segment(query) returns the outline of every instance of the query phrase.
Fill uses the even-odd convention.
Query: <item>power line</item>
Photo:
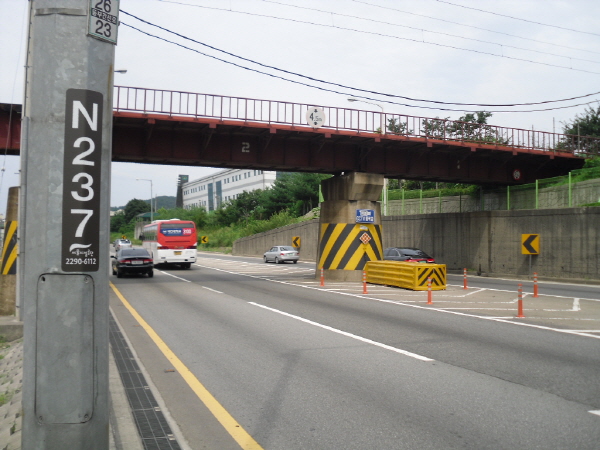
[[[121,21],[120,24],[135,30],[146,35],[194,52],[199,54],[239,68],[285,81],[328,92],[348,96],[348,93],[338,91],[313,85],[299,81],[272,74],[238,64],[200,51],[170,40],[154,35]],[[393,101],[352,94],[355,97],[367,100],[414,108],[458,112],[479,112],[476,110],[453,109],[447,108],[433,107],[405,104]],[[512,113],[535,112],[565,109],[594,103],[597,101],[592,101],[586,103],[550,108],[530,110],[491,110],[487,112],[500,113]],[[131,15],[122,10],[120,12]]]
[[[316,82],[331,85],[364,93],[394,98],[399,98],[411,101],[446,105],[467,106],[492,107],[504,107],[529,106],[568,101],[589,97],[600,94],[600,91],[580,96],[563,99],[524,103],[498,104],[463,103],[438,101],[434,100],[412,98],[406,96],[396,95],[375,91],[362,89],[323,80],[308,76],[269,65],[234,54],[173,31],[140,18],[121,9],[121,12],[144,23],[184,39],[244,61],[291,75],[307,79]]]
[[[556,25],[552,25],[511,16],[493,12],[481,9],[470,7],[463,5],[459,5],[448,1],[442,0],[435,0],[439,2],[447,4],[453,6],[473,10],[485,13],[508,18],[538,25],[561,29],[574,32],[583,34],[587,34],[596,36],[600,36],[600,34],[596,33],[578,30],[560,26]]]
[[[163,2],[183,5],[212,10],[222,11],[226,12],[273,19],[298,23],[341,30],[390,38],[406,41],[430,45],[457,50],[497,57],[551,67],[567,69],[584,73],[599,74],[600,72],[596,72],[582,69],[577,69],[572,67],[535,61],[523,58],[519,58],[505,55],[478,50],[464,48],[430,41],[407,38],[385,34],[385,33],[367,31],[333,25],[321,24],[302,20],[286,18],[275,16],[248,12],[229,9],[212,7],[200,5],[194,5],[171,0],[158,0]]]
[[[449,23],[465,27],[484,31],[534,42],[540,43],[572,50],[596,54],[600,54],[600,52],[576,47],[572,47],[541,40],[516,35],[499,31],[493,30],[449,20],[407,11],[379,5],[365,1],[357,0],[351,0],[353,2],[383,9],[395,11],[406,14],[425,18],[442,22]]]
[[[292,5],[272,0],[260,0],[266,3],[271,3],[289,7],[328,14],[370,22],[381,24],[434,34],[487,44],[507,48],[542,54],[571,60],[575,60],[592,63],[600,64],[600,61],[591,60],[587,59],[553,53],[539,50],[535,50],[516,46],[489,41],[448,33],[441,32],[400,24],[383,21],[352,15],[323,10],[295,5]]]

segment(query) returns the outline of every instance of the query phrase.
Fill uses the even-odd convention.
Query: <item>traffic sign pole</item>
[[[108,306],[109,218],[114,42],[119,0],[32,0],[30,5],[26,84],[22,124],[22,161],[20,222],[22,226],[18,273],[24,328],[22,449],[76,449],[105,450],[109,449],[108,332]],[[103,39],[88,34],[91,25],[94,32],[102,33]]]

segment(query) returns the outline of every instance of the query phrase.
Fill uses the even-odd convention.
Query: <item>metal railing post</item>
[[[223,96],[210,95],[210,104],[207,94],[139,88],[122,86],[115,86],[116,110],[167,114],[171,116],[175,114],[237,120],[255,120],[265,123],[277,123],[295,126],[303,124],[303,109],[308,106],[302,104]],[[600,144],[600,138],[581,136],[579,129],[573,136],[553,133],[551,139],[550,134],[530,129],[507,128],[492,126],[482,127],[476,124],[425,117],[397,115],[398,134],[420,138],[491,144],[485,140],[489,137],[495,137],[499,140],[506,138],[506,143],[495,143],[513,148],[539,148],[549,150],[564,142],[569,145],[562,151],[591,153],[588,147],[595,148]],[[356,110],[345,108],[335,108],[335,115],[330,107],[323,107],[327,112],[327,127],[336,130],[350,130],[356,132],[376,132],[375,123],[377,119],[381,125],[381,134],[388,134],[389,120],[397,120],[393,115],[382,112]],[[195,111],[190,110],[191,95],[196,95],[196,104]],[[268,102],[269,117],[264,117],[263,102]],[[200,111],[199,99],[200,95],[204,96],[204,110]],[[179,95],[179,106],[175,105],[175,95]],[[258,106],[261,117],[256,117]],[[220,102],[217,109],[216,101]],[[240,107],[243,100],[244,108]]]

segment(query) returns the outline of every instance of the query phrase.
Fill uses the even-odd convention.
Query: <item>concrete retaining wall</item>
[[[292,245],[292,237],[297,236],[301,238],[300,256],[301,260],[317,260],[319,232],[319,219],[312,219],[312,220],[279,228],[277,229],[236,240],[233,245],[232,254],[236,255],[255,256],[261,256],[274,245]]]
[[[465,269],[495,276],[527,276],[529,269],[529,255],[521,255],[521,234],[540,234],[540,255],[532,256],[532,269],[542,278],[590,280],[600,280],[600,207],[534,210],[494,211],[383,217],[383,247],[398,246],[410,246],[419,247],[436,258],[436,262],[447,265],[448,271]],[[236,241],[233,247],[233,254],[260,256],[274,244],[290,244],[292,236],[302,236],[301,260],[317,260],[318,220],[310,221],[266,232]]]

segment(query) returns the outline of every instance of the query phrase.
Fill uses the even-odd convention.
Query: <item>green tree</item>
[[[387,184],[388,189],[400,189],[401,185],[401,180],[397,179],[388,179]]]
[[[480,111],[475,113],[467,113],[452,124],[448,129],[455,139],[478,142],[508,144],[509,140],[503,138],[496,127],[487,124],[488,118],[492,117],[492,113],[484,111]]]
[[[297,217],[304,215],[319,205],[318,195],[320,183],[331,176],[327,174],[307,173],[295,173],[290,176],[288,187],[291,197],[296,201],[290,207],[292,214]]]
[[[595,108],[590,106],[586,108],[584,114],[575,116],[571,121],[563,124],[563,134],[572,135],[567,137],[559,144],[559,148],[566,148],[591,155],[600,155],[600,140],[586,138],[587,136],[594,137],[600,137],[600,104]]]
[[[129,224],[137,215],[150,211],[150,205],[146,201],[137,199],[131,199],[126,205],[124,209],[124,217],[125,223]]]
[[[563,133],[568,134],[586,136],[593,136],[600,137],[600,104],[595,108],[588,106],[583,115],[577,115],[569,122],[563,123]]]
[[[208,222],[208,214],[203,207],[194,207],[190,209],[176,208],[166,209],[168,208],[162,208],[155,212],[154,218],[160,220],[167,220],[177,218],[177,219],[194,221],[197,227],[202,227]]]
[[[423,119],[422,124],[422,128],[421,132],[427,137],[440,138],[446,138],[450,137],[447,130],[447,123],[449,120],[449,118],[441,119],[437,117],[433,119]]]
[[[110,231],[113,232],[119,232],[122,226],[126,225],[125,219],[125,216],[122,211],[112,216],[110,220]]]
[[[394,118],[388,119],[387,129],[389,133],[393,134],[404,135],[408,135],[413,134],[413,130],[408,129],[408,126],[406,122],[401,122],[399,118],[398,121]]]

